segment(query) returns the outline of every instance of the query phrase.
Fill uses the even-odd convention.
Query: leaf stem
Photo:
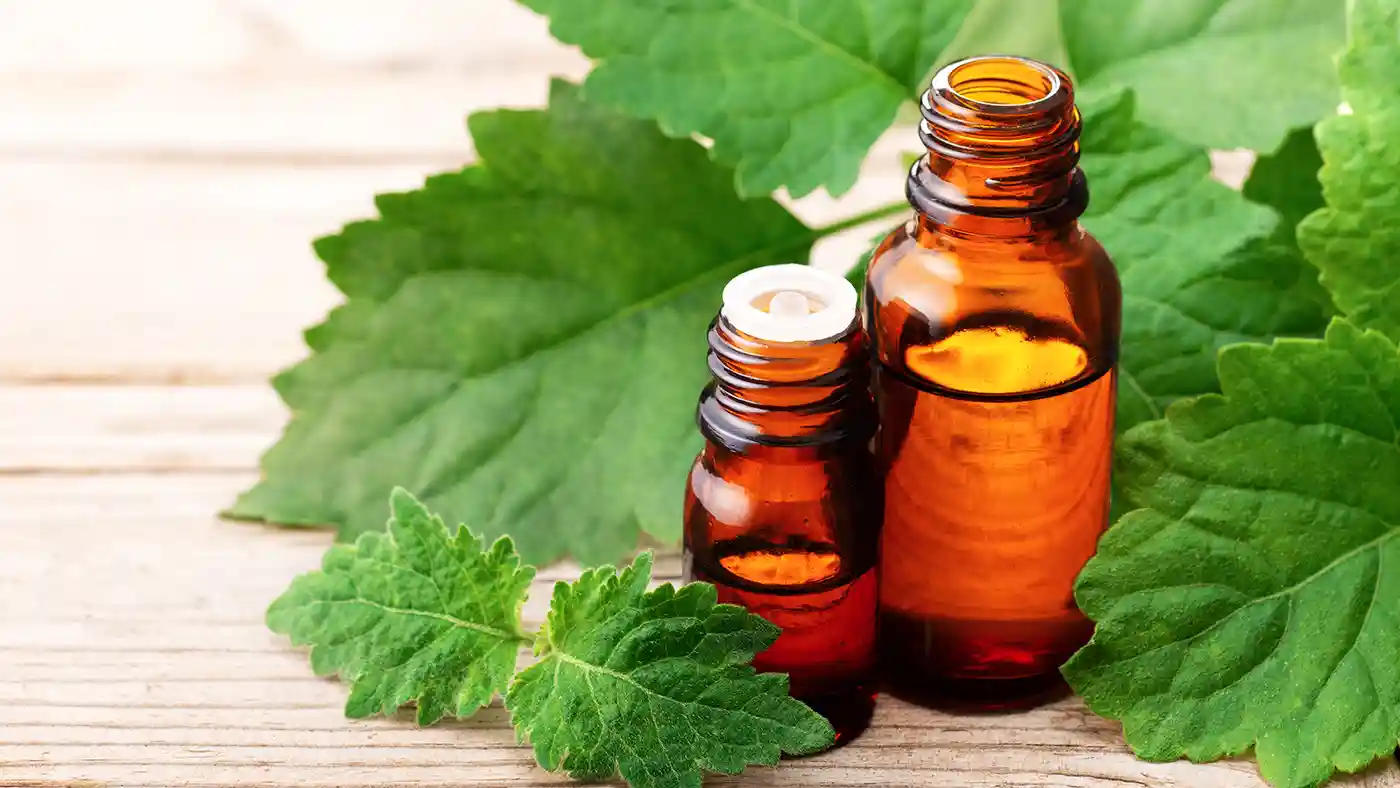
[[[896,203],[891,203],[821,227],[813,228],[817,237],[824,237],[842,232],[879,219],[905,212],[911,209],[907,202],[901,201]]]

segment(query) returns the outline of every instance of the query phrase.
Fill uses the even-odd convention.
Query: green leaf
[[[700,582],[675,589],[669,583],[647,592],[652,560],[648,552],[620,572],[609,566],[586,571],[577,582],[556,584],[548,619],[535,648],[542,659],[516,676],[505,701],[520,737],[532,741],[537,760],[547,770],[565,769],[578,780],[602,780],[618,773],[634,788],[701,788],[701,770],[734,774],[750,764],[776,764],[781,752],[804,755],[830,746],[835,734],[822,717],[789,696],[785,674],[756,674],[748,662],[777,638],[778,628],[736,606],[716,604],[715,587]]]
[[[1278,213],[1292,236],[1292,229],[1309,214],[1325,205],[1318,175],[1323,164],[1312,126],[1292,130],[1278,150],[1258,157],[1252,167],[1242,190],[1245,197],[1251,201],[1271,207]]]
[[[1315,294],[1313,269],[1300,259],[1275,253],[1266,243],[1279,222],[1271,210],[1253,204],[1211,177],[1208,153],[1135,121],[1132,95],[1127,94],[1085,107],[1081,165],[1088,178],[1092,199],[1082,222],[1106,248],[1119,270],[1124,292],[1118,419],[1119,430],[1158,417],[1175,398],[1216,391],[1215,354],[1225,344],[1284,335],[1317,335],[1325,327],[1328,313]]]
[[[1345,99],[1353,114],[1331,117],[1318,125],[1316,132],[1324,163],[1320,176],[1327,205],[1303,221],[1298,230],[1298,242],[1307,256],[1321,271],[1321,279],[1339,308],[1356,324],[1381,331],[1400,341],[1400,167],[1400,61],[1400,3],[1395,0],[1354,0],[1351,46],[1338,63]]]
[[[825,185],[830,194],[841,194],[853,185],[865,153],[894,120],[897,109],[924,89],[924,79],[973,6],[973,0],[743,0],[596,0],[587,4],[568,0],[522,0],[525,6],[550,17],[552,34],[561,41],[577,45],[598,63],[585,84],[589,98],[659,122],[673,136],[701,134],[712,139],[717,160],[737,166],[737,188],[745,195],[764,195],[784,185],[796,197]]]
[[[1060,0],[1060,25],[1071,68],[1086,98],[1132,89],[1142,98],[1142,120],[1189,142],[1212,148],[1244,147],[1264,151],[1276,149],[1291,129],[1309,124],[1335,109],[1338,95],[1332,59],[1344,44],[1345,2],[1331,0]]]
[[[490,548],[460,525],[453,533],[405,490],[392,492],[387,533],[366,533],[353,545],[335,545],[326,553],[321,570],[298,577],[267,611],[267,624],[273,631],[289,635],[295,645],[311,645],[310,661],[316,675],[338,674],[351,685],[345,713],[352,718],[391,713],[407,703],[417,703],[417,722],[429,725],[448,713],[462,718],[489,704],[496,692],[504,692],[512,676],[521,644],[530,639],[520,631],[519,614],[535,569],[522,566],[509,538],[498,539]]]
[[[1299,223],[1311,213],[1325,204],[1318,176],[1322,163],[1311,127],[1293,130],[1278,151],[1257,158],[1243,187],[1242,194],[1250,201],[1273,208],[1282,219],[1269,239],[1254,246],[1253,251],[1263,261],[1274,260],[1273,267],[1278,270],[1299,272],[1293,292],[1317,303],[1324,315],[1333,315],[1337,311],[1328,292],[1317,280],[1317,269],[1307,260],[1298,244],[1297,231]]]
[[[953,41],[939,58],[939,62],[929,64],[929,79],[938,67],[960,59],[992,53],[1009,53],[1063,66],[1068,62],[1059,21],[1059,0],[978,0]]]
[[[521,0],[551,18],[551,32],[561,41],[578,45],[598,63],[586,82],[590,97],[641,117],[656,118],[671,135],[701,134],[714,140],[717,159],[738,166],[738,190],[747,195],[765,194],[783,185],[799,197],[822,185],[836,195],[853,185],[861,159],[902,107],[922,92],[934,68],[961,57],[998,51],[1043,58],[1069,68],[1085,97],[1103,98],[1130,88],[1144,98],[1143,121],[1204,147],[1274,150],[1290,131],[1333,111],[1339,97],[1331,60],[1344,43],[1345,3],[1334,0],[989,0],[681,0],[602,0],[588,4],[559,0]]]
[[[727,278],[755,266],[805,259],[817,235],[768,198],[741,202],[733,193],[730,171],[713,165],[700,144],[665,138],[655,127],[582,103],[573,87],[556,82],[548,111],[496,111],[474,115],[469,121],[481,164],[430,179],[422,190],[379,197],[380,219],[352,224],[315,246],[348,302],[307,335],[315,354],[274,381],[294,415],[283,437],[263,458],[264,479],[235,503],[231,515],[292,524],[339,524],[343,538],[378,527],[380,501],[398,483],[452,520],[469,522],[489,538],[509,531],[526,560],[543,564],[570,552],[585,563],[613,559],[635,548],[640,528],[669,543],[679,539],[685,479],[700,442],[693,423],[695,401],[706,379],[705,336]]]
[[[1400,452],[1400,352],[1384,335],[1337,320],[1322,340],[1279,340],[1271,346],[1244,344],[1222,350],[1218,366],[1223,392],[1173,405],[1166,420],[1138,426],[1121,440],[1116,480],[1140,508],[1111,528],[1078,581],[1075,599],[1098,625],[1093,640],[1066,665],[1065,674],[1093,711],[1122,720],[1127,741],[1142,758],[1210,760],[1254,748],[1265,779],[1285,788],[1316,786],[1335,770],[1354,771],[1394,749],[1400,736]]]

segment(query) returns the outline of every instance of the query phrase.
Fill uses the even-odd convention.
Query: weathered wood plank
[[[325,531],[282,530],[217,521],[211,514],[252,479],[249,473],[0,476],[0,718],[0,782],[90,780],[113,786],[197,785],[246,786],[520,786],[560,784],[534,766],[528,748],[514,745],[505,712],[497,706],[472,719],[419,730],[407,719],[351,721],[341,717],[344,687],[310,675],[304,655],[262,627],[262,610],[296,573],[313,568],[331,536]],[[873,730],[848,748],[711,785],[830,786],[1143,786],[1147,788],[1257,788],[1262,785],[1248,763],[1142,764],[1126,752],[1115,724],[1091,715],[1073,698],[1021,715],[953,716],[882,699]],[[577,572],[574,566],[548,568],[532,591],[525,618],[536,624],[543,615],[550,581]],[[1393,768],[1350,782],[1370,788],[1400,784]],[[670,556],[660,564],[661,576],[674,576],[680,565]]]
[[[225,386],[184,386],[0,385],[0,474],[73,473],[87,471],[244,471],[254,468],[258,456],[278,434],[288,414],[270,387],[263,383]]]
[[[424,166],[405,166],[301,170],[290,167],[195,167],[116,164],[33,163],[0,165],[0,211],[5,249],[0,273],[0,379],[128,379],[157,381],[259,379],[303,354],[299,330],[317,320],[340,299],[308,245],[313,237],[335,230],[344,220],[371,212],[374,191],[409,188],[421,181]]]
[[[330,0],[126,0],[119,4],[81,0],[0,0],[0,72],[27,75],[62,75],[72,80],[106,80],[173,73],[299,73],[318,68],[458,71],[525,64],[554,64],[579,57],[547,36],[547,22],[511,0],[476,0],[467,4],[437,0],[358,0],[352,4]]]
[[[462,120],[471,112],[501,106],[538,106],[547,99],[550,74],[578,78],[587,70],[582,60],[569,64],[540,63],[517,69],[481,69],[474,73],[323,70],[246,74],[177,72],[163,75],[89,81],[40,75],[17,80],[0,75],[0,103],[23,110],[0,113],[0,158],[11,160],[135,161],[302,166],[341,163],[436,163],[471,151]]]

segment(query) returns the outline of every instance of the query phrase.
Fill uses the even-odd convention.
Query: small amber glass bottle
[[[1014,57],[980,57],[940,69],[922,100],[921,140],[928,152],[910,171],[907,192],[917,217],[880,244],[868,269],[863,315],[876,360],[874,388],[880,412],[879,458],[886,492],[880,560],[881,657],[892,692],[926,702],[987,708],[1027,705],[1062,689],[1057,668],[1090,636],[1091,626],[1075,607],[1071,586],[1107,524],[1121,302],[1118,276],[1103,248],[1077,224],[1088,200],[1085,178],[1078,168],[1080,122],[1068,76],[1047,65]]]
[[[754,660],[758,670],[789,673],[791,693],[828,718],[840,745],[866,728],[874,707],[876,654],[876,588],[874,568],[880,516],[880,489],[869,447],[877,422],[868,386],[868,352],[858,327],[856,290],[842,278],[801,264],[759,268],[734,279],[725,289],[723,309],[709,330],[709,367],[714,379],[701,395],[696,419],[707,442],[691,471],[686,500],[685,540],[688,578],[715,583],[720,601],[746,607],[783,629],[776,642]]]

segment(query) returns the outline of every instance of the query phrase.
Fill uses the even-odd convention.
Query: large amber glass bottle
[[[880,491],[869,447],[877,419],[868,386],[868,351],[858,326],[856,290],[842,278],[800,264],[759,268],[737,277],[725,290],[724,307],[709,331],[711,383],[701,395],[697,417],[706,443],[692,470],[686,498],[685,539],[688,577],[715,583],[720,601],[746,607],[782,628],[777,641],[754,660],[758,670],[789,673],[791,693],[828,718],[836,732],[838,744],[847,742],[866,727],[874,708],[876,655],[876,583],[874,569],[880,513]]]
[[[863,313],[876,360],[874,385],[881,421],[878,453],[886,490],[880,561],[880,657],[894,692],[922,701],[991,707],[1030,703],[1059,688],[1058,666],[1090,636],[1091,626],[1075,607],[1071,585],[1106,527],[1121,307],[1119,279],[1103,248],[1077,223],[1089,200],[1085,179],[1078,167],[1080,122],[1068,76],[1049,66],[1020,58],[982,56],[942,68],[922,100],[921,140],[928,152],[910,171],[907,193],[917,217],[880,244],[868,271]]]

